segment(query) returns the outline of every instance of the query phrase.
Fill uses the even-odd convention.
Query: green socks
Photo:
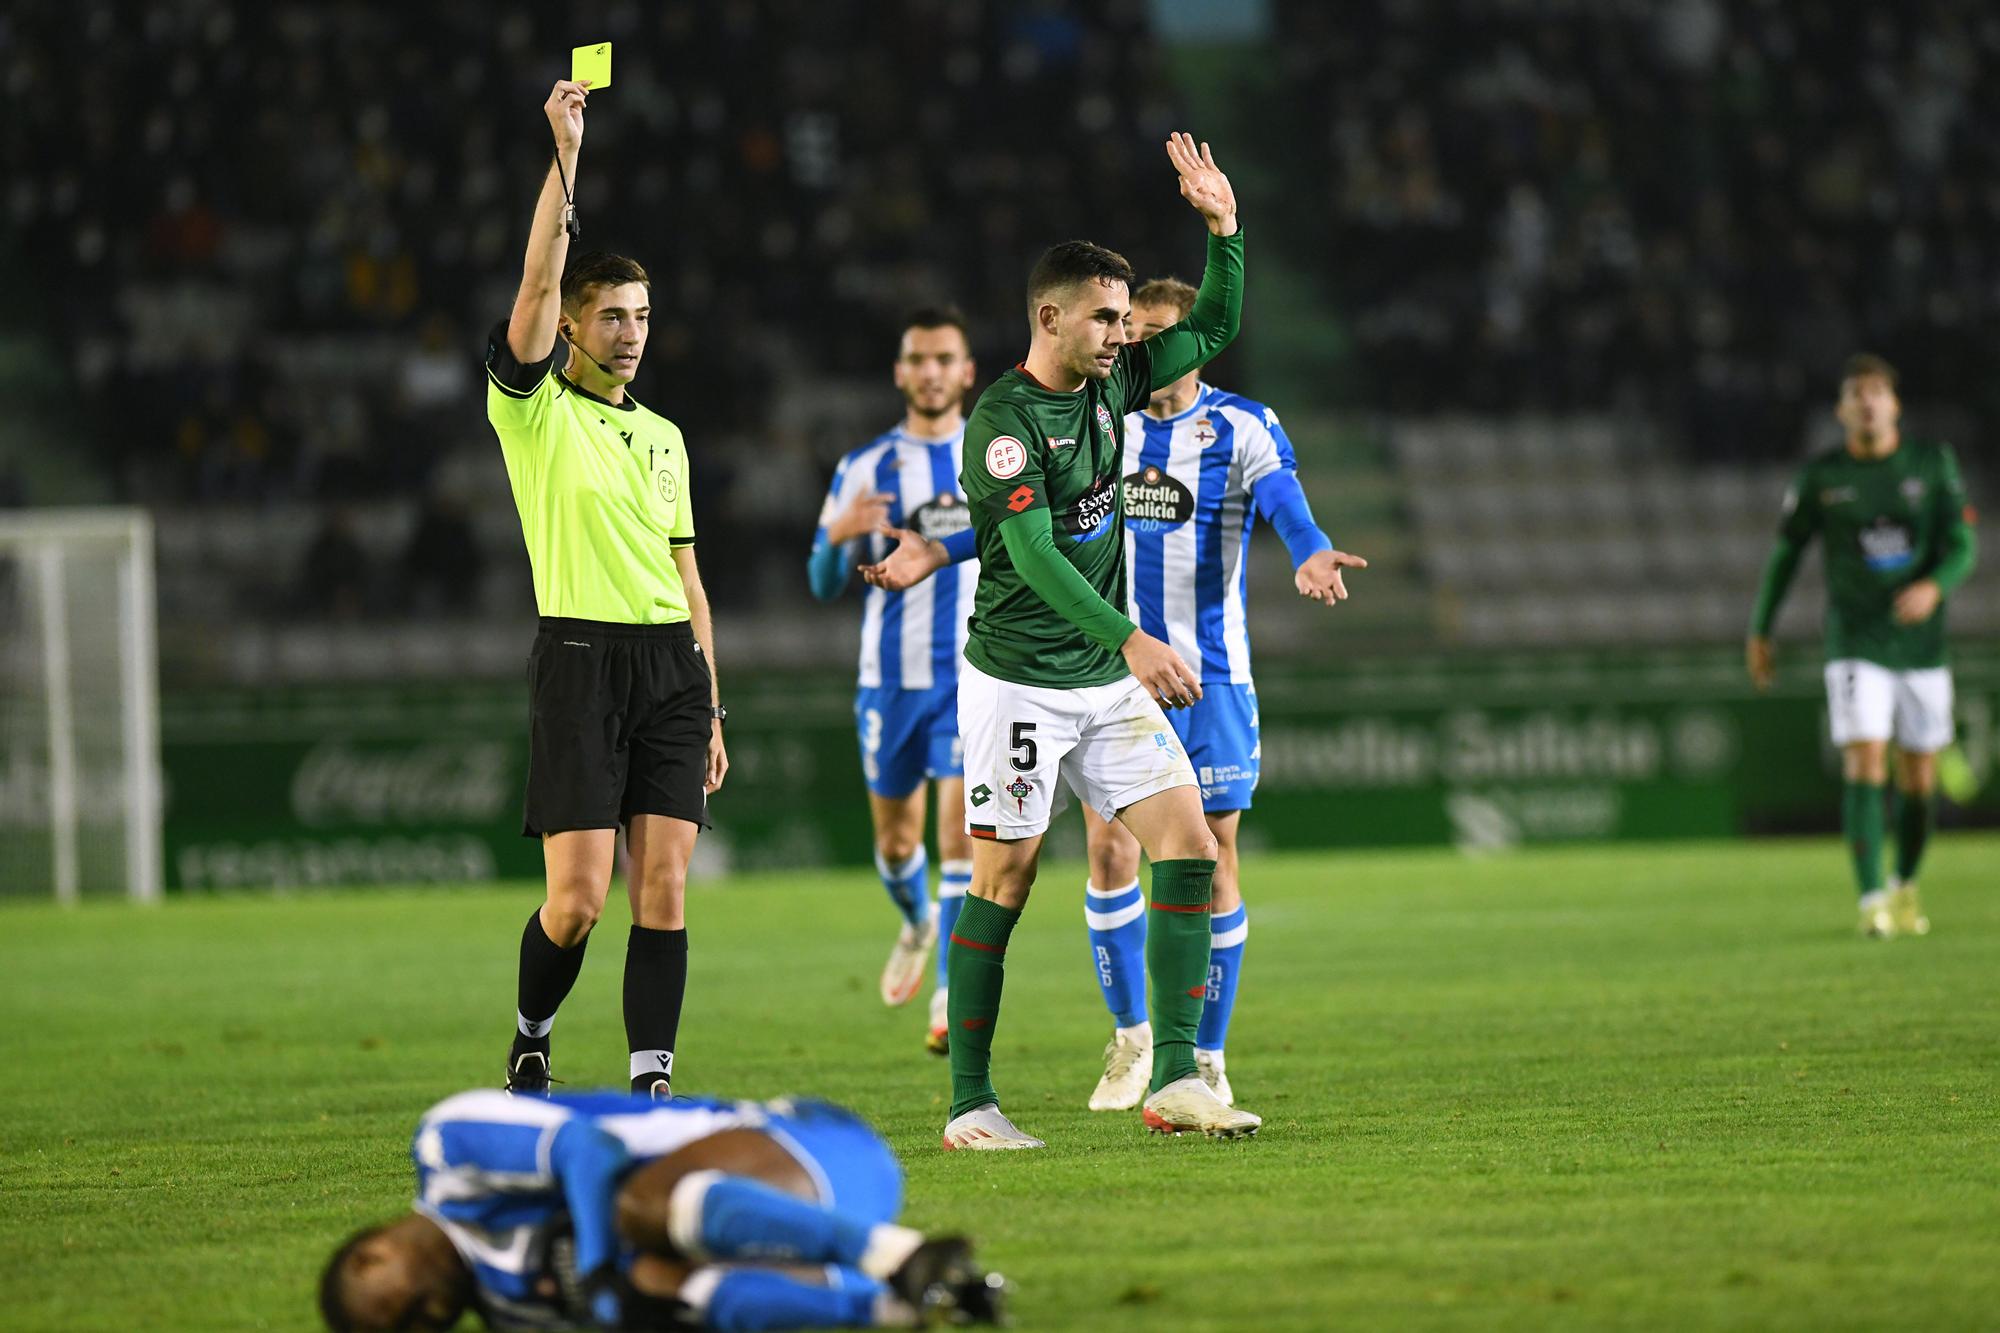
[[[1146,939],[1147,965],[1152,985],[1152,1020],[1154,1032],[1152,1091],[1198,1072],[1193,1051],[1206,993],[1211,938],[1210,911],[1215,861],[1206,858],[1154,861],[1152,868],[1151,918]],[[954,1024],[953,1040],[956,1051],[957,1029]]]
[[[1885,835],[1884,792],[1882,785],[1847,782],[1843,788],[1843,829],[1852,857],[1859,892],[1864,895],[1883,889],[1882,854]]]
[[[1905,883],[1914,881],[1929,837],[1935,825],[1935,802],[1930,795],[1898,792],[1896,879]]]
[[[967,895],[947,945],[949,1056],[953,1095],[950,1118],[998,1099],[990,1077],[991,1045],[1002,994],[1006,945],[1020,914],[981,897]]]

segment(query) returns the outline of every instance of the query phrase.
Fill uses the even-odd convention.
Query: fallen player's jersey
[[[774,1109],[757,1103],[680,1099],[664,1104],[618,1094],[518,1097],[491,1090],[460,1093],[436,1105],[421,1119],[411,1147],[417,1173],[417,1210],[439,1225],[475,1276],[477,1308],[490,1327],[501,1329],[563,1329],[591,1327],[578,1280],[615,1247],[612,1210],[617,1184],[634,1162],[653,1160],[724,1129],[763,1127]]]

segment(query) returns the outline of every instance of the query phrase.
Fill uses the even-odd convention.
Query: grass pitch
[[[921,1051],[922,1003],[886,1012],[873,993],[893,922],[878,885],[864,872],[736,881],[692,894],[693,973],[678,1066],[683,1090],[757,1096],[793,1090],[847,1102],[875,1120],[906,1159],[911,1222],[975,1233],[990,1261],[1017,1281],[1019,1325],[1028,1329],[1989,1327],[2000,1307],[1999,837],[1949,834],[1936,841],[1925,883],[1935,934],[1877,945],[1853,938],[1847,873],[1836,841],[1533,852],[1475,862],[1442,853],[1253,858],[1246,869],[1253,924],[1230,1058],[1240,1100],[1267,1118],[1259,1139],[1232,1143],[1147,1138],[1133,1116],[1084,1112],[1107,1026],[1086,961],[1077,868],[1052,866],[1014,941],[995,1060],[1004,1106],[1051,1148],[1029,1154],[942,1154],[946,1069]],[[539,889],[514,888],[201,899],[156,909],[0,910],[0,1324],[17,1329],[309,1329],[313,1281],[325,1252],[352,1227],[407,1207],[411,1124],[440,1095],[496,1080],[510,1030],[517,933]],[[614,905],[556,1030],[557,1074],[576,1083],[623,1081],[625,1058],[617,1001],[625,912]]]

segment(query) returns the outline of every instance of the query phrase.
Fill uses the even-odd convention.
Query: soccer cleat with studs
[[[888,1280],[889,1287],[916,1313],[920,1326],[990,1324],[1003,1323],[1009,1286],[1001,1275],[983,1271],[974,1260],[969,1241],[957,1236],[924,1240]]]
[[[1893,882],[1889,896],[1889,911],[1896,930],[1900,934],[1923,936],[1930,932],[1931,924],[1923,910],[1917,887],[1914,882]]]
[[[1210,1137],[1231,1138],[1254,1135],[1261,1126],[1261,1117],[1224,1104],[1198,1074],[1184,1077],[1166,1085],[1146,1098],[1142,1111],[1142,1121],[1150,1132],[1168,1135],[1200,1132]]]
[[[1219,1050],[1211,1051],[1196,1049],[1197,1070],[1202,1079],[1215,1093],[1218,1099],[1226,1106],[1234,1106],[1233,1090],[1227,1076],[1224,1053]]]
[[[1857,932],[1865,938],[1886,940],[1894,937],[1897,932],[1897,925],[1890,904],[1890,895],[1885,889],[1861,895],[1858,905]]]
[[[1149,1029],[1142,1025],[1138,1028],[1116,1033],[1104,1049],[1104,1072],[1086,1104],[1091,1111],[1125,1111],[1137,1107],[1145,1096],[1152,1059]]]
[[[988,1103],[966,1112],[950,1121],[943,1131],[941,1145],[946,1151],[967,1150],[985,1151],[1034,1149],[1045,1147],[1045,1142],[1020,1131],[1002,1114],[996,1104]]]
[[[927,974],[930,951],[937,938],[937,923],[934,911],[920,926],[903,925],[880,977],[879,990],[882,1001],[889,1007],[899,1007],[914,997]]]
[[[551,1082],[549,1053],[545,1050],[525,1049],[511,1049],[504,1090],[511,1095],[547,1096]]]

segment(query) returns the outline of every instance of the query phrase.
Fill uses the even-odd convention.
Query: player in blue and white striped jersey
[[[962,757],[957,728],[956,689],[977,578],[977,561],[966,560],[903,592],[866,587],[855,714],[862,764],[870,799],[878,872],[903,921],[880,982],[881,998],[891,1006],[903,1005],[920,989],[926,956],[942,930],[948,935],[970,881],[971,845],[957,812],[962,809]],[[962,557],[971,555],[973,533],[958,477],[964,429],[963,400],[975,373],[962,315],[947,308],[920,310],[907,319],[895,366],[895,382],[907,405],[902,424],[841,458],[823,506],[809,564],[812,591],[822,601],[841,595],[857,562],[881,560],[893,544],[884,527],[912,530]],[[924,837],[928,782],[935,785],[940,880],[937,910],[931,908]],[[946,1046],[944,951],[940,949],[927,1046],[942,1054]]]
[[[1293,561],[1299,594],[1330,606],[1347,595],[1340,569],[1366,567],[1366,560],[1336,550],[1315,522],[1298,482],[1294,452],[1275,413],[1258,403],[1208,385],[1192,373],[1153,394],[1148,407],[1125,418],[1123,444],[1127,586],[1131,617],[1141,630],[1170,644],[1199,674],[1203,695],[1191,708],[1167,713],[1195,768],[1208,823],[1219,844],[1212,903],[1209,981],[1195,1047],[1198,1069],[1224,1102],[1234,1104],[1223,1057],[1248,926],[1238,877],[1237,829],[1258,779],[1260,751],[1243,582],[1251,532],[1260,516],[1279,533]],[[1129,831],[1085,811],[1090,868],[1086,910],[1094,970],[1115,1023],[1103,1077],[1089,1100],[1091,1110],[1130,1109],[1145,1096],[1151,1063],[1151,1031],[1145,1007],[1146,906],[1138,884],[1139,844]],[[1185,317],[1197,294],[1190,285],[1168,278],[1147,282],[1131,295],[1136,336],[1149,337]]]
[[[448,1098],[423,1115],[412,1141],[418,1191],[412,1214],[356,1235],[335,1252],[319,1284],[321,1313],[333,1330],[451,1328],[468,1307],[497,1329],[902,1327],[926,1315],[973,1323],[997,1320],[1005,1284],[980,1272],[961,1238],[928,1239],[894,1222],[901,1199],[901,1170],[886,1144],[855,1116],[826,1104],[678,1099],[667,1103],[621,1093],[525,1098],[482,1089]]]

